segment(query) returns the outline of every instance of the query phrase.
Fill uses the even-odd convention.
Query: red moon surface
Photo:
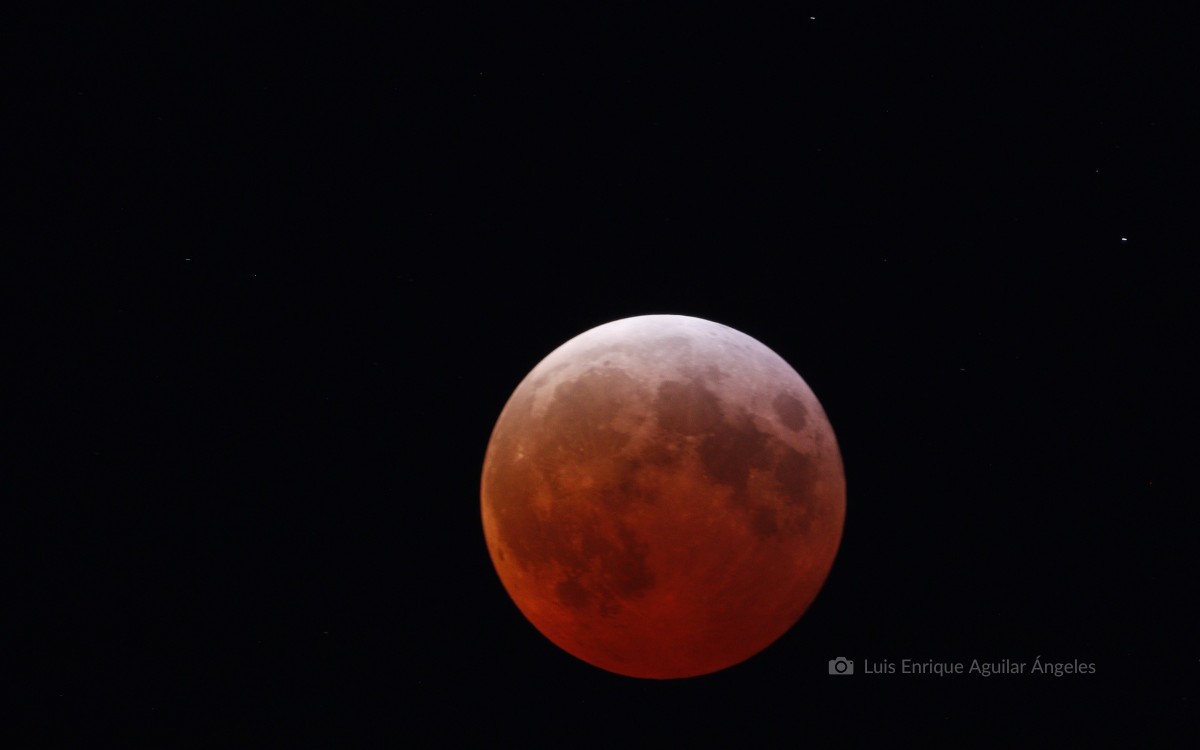
[[[782,358],[750,336],[716,323],[687,316],[652,315],[623,319],[591,329],[557,348],[524,378],[503,408],[486,450],[481,486],[483,530],[491,558],[506,590],[527,619],[552,642],[585,662],[615,673],[642,678],[668,679],[708,674],[745,661],[775,641],[798,621],[823,586],[840,544],[845,514],[845,481],[839,448],[824,410],[804,380]]]

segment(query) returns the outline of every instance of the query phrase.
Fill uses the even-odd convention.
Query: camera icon
[[[843,657],[838,657],[828,661],[828,673],[831,675],[854,675],[854,662]]]

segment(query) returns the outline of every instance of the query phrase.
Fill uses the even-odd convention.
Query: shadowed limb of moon
[[[599,326],[563,344],[534,368],[513,393],[495,425],[484,462],[481,489],[483,527],[488,548],[501,581],[521,611],[547,638],[578,658],[612,672],[643,678],[678,678],[713,672],[744,661],[783,635],[807,610],[829,573],[840,542],[845,512],[845,485],[840,452],[824,410],[805,382],[784,360],[756,340],[720,324],[684,316],[658,315],[630,318]]]

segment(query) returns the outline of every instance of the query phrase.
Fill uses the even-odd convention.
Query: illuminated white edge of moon
[[[603,324],[574,337],[554,350],[532,369],[513,393],[532,400],[532,416],[540,417],[554,397],[554,387],[598,367],[610,367],[635,376],[651,397],[663,382],[674,381],[686,382],[696,377],[696,369],[719,364],[720,376],[704,378],[705,387],[716,393],[725,418],[729,418],[729,407],[745,409],[760,430],[775,435],[792,448],[820,459],[827,458],[826,438],[834,433],[820,402],[799,373],[774,351],[745,333],[718,323],[689,316],[661,314],[632,317]],[[798,431],[784,426],[772,403],[782,389],[800,401],[806,412],[805,425]],[[650,358],[656,344],[681,336],[688,341],[687,351],[656,359]],[[651,420],[633,435],[633,447],[648,439],[655,426]],[[628,404],[630,415],[646,413],[640,404]]]

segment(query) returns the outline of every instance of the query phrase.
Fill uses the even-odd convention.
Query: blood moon
[[[542,634],[572,655],[605,670],[641,678],[680,678],[714,672],[746,660],[776,640],[802,616],[827,578],[840,543],[845,513],[845,483],[839,448],[823,408],[802,378],[780,357],[755,339],[728,327],[693,317],[651,314],[598,326],[568,341],[540,362],[517,387],[500,414],[487,448],[481,480],[482,520],[487,546],[500,579],[517,606]]]

